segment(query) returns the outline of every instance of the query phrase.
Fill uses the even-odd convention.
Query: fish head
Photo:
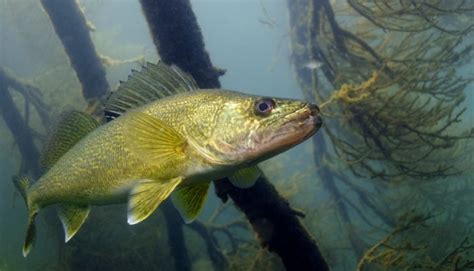
[[[213,118],[212,130],[201,149],[205,149],[206,156],[215,163],[227,165],[252,165],[285,151],[309,138],[318,131],[322,124],[319,109],[316,105],[303,101],[298,100],[257,96],[232,93],[222,97],[219,109]]]

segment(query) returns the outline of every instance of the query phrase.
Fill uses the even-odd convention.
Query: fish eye
[[[263,116],[268,116],[271,112],[272,110],[275,106],[275,102],[273,99],[269,98],[262,98],[258,100],[257,100],[254,107],[256,114]]]

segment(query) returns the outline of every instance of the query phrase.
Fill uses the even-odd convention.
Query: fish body
[[[270,98],[244,94],[239,92],[219,89],[207,90],[195,90],[195,84],[179,70],[159,64],[151,67],[168,74],[163,78],[154,80],[148,75],[137,84],[138,91],[118,90],[116,95],[111,97],[111,105],[108,112],[117,118],[92,130],[80,139],[70,140],[71,148],[51,159],[54,163],[46,173],[30,187],[24,179],[17,184],[29,208],[29,225],[23,252],[26,257],[34,241],[34,218],[40,209],[53,204],[59,204],[59,215],[64,226],[67,241],[76,233],[87,217],[91,205],[101,205],[128,202],[128,222],[133,225],[145,219],[173,192],[173,202],[187,222],[192,221],[198,214],[205,200],[210,181],[228,176],[234,184],[240,187],[250,187],[258,177],[258,170],[253,168],[260,162],[286,150],[306,139],[316,132],[321,124],[318,107],[306,102],[288,99]],[[167,89],[170,94],[155,100],[147,96],[150,101],[137,97],[145,96],[145,82],[149,85],[167,85],[160,93]],[[171,91],[183,86],[183,82],[194,91]],[[147,72],[146,70],[128,80],[132,81]],[[69,135],[74,132],[69,128],[64,134]],[[128,89],[129,85],[124,84],[123,88]]]

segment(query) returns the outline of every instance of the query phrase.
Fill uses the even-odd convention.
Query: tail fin
[[[28,224],[25,241],[23,247],[23,256],[26,257],[30,251],[34,244],[36,237],[36,228],[34,222],[36,216],[38,211],[37,208],[32,208],[29,202],[27,192],[30,186],[30,181],[28,177],[22,177],[20,178],[15,178],[14,183],[19,192],[22,196],[28,209]]]

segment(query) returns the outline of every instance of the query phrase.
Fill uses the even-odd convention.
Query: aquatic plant
[[[472,26],[456,30],[447,30],[438,24],[426,23],[426,9],[440,9],[454,17],[456,12],[467,12],[474,8],[464,5],[452,10],[445,10],[445,6],[407,4],[398,9],[390,3],[381,15],[379,10],[371,11],[371,4],[360,14],[369,20],[387,20],[388,8],[394,14],[402,14],[411,8],[410,19],[403,20],[403,24],[391,23],[392,28],[397,26],[397,33],[381,32],[378,26],[361,29],[365,33],[373,33],[371,38],[364,39],[364,33],[352,33],[340,27],[327,1],[310,1],[306,24],[310,26],[306,37],[295,37],[295,47],[301,44],[298,39],[307,39],[304,52],[294,54],[294,60],[304,92],[309,96],[322,102],[327,117],[336,119],[325,126],[328,139],[332,142],[336,152],[356,176],[376,178],[387,180],[399,177],[421,179],[450,176],[463,170],[456,165],[457,150],[454,145],[474,136],[474,132],[469,129],[459,132],[456,127],[464,111],[460,106],[464,98],[464,89],[473,80],[456,74],[456,69],[465,62],[473,48],[473,44],[463,45],[464,35]],[[323,62],[320,71],[305,69],[302,60]],[[433,20],[444,14],[429,14]],[[350,5],[360,7],[353,1],[349,1]],[[444,164],[442,160],[449,160],[452,164]],[[392,29],[382,28],[386,32]],[[405,27],[408,20],[410,27]]]
[[[432,229],[426,234],[420,236],[419,232],[423,231],[427,228],[436,228],[436,223],[430,225],[430,220],[435,220],[436,218],[417,214],[412,212],[409,212],[404,214],[399,223],[384,237],[368,249],[359,260],[356,271],[366,270],[370,266],[388,268],[393,268],[407,270],[419,269],[420,270],[466,270],[474,268],[474,260],[468,253],[474,249],[474,245],[469,237],[457,238],[455,244],[444,249],[433,253],[431,246],[440,245],[433,241],[431,235]],[[417,238],[412,237],[417,236]]]
[[[336,1],[333,7],[328,0],[289,1],[293,61],[297,77],[303,92],[307,98],[322,103],[322,112],[326,119],[323,135],[314,138],[314,154],[321,182],[331,194],[336,206],[339,219],[357,258],[368,248],[367,237],[360,233],[361,228],[379,228],[382,221],[382,229],[395,227],[397,219],[394,215],[407,207],[386,202],[380,193],[390,188],[397,191],[396,197],[402,197],[413,188],[405,186],[406,190],[394,189],[398,184],[409,181],[415,186],[424,181],[433,181],[466,173],[469,167],[466,151],[474,135],[474,130],[462,126],[464,92],[473,79],[459,74],[456,70],[470,61],[474,45],[465,38],[473,29],[472,20],[467,19],[474,8],[471,3],[463,1],[364,1],[360,0]],[[307,66],[308,62],[318,63],[318,68]],[[364,225],[355,227],[356,220]],[[353,210],[358,215],[349,215]]]

